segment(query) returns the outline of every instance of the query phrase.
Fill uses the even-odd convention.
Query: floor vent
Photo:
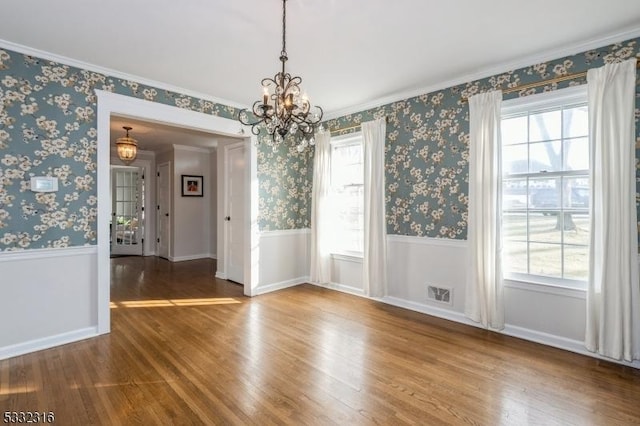
[[[452,303],[452,289],[444,287],[439,287],[428,285],[427,288],[427,296],[428,300],[451,305]]]

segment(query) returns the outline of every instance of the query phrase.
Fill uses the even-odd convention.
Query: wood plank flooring
[[[581,425],[592,424],[613,425],[640,424],[640,371],[632,369],[309,285],[305,285],[253,298],[244,298],[241,286],[213,278],[215,261],[168,262],[157,258],[112,258],[112,334],[48,350],[0,361],[0,415],[5,411],[54,411],[57,425],[113,424],[314,424],[343,425],[374,424]]]

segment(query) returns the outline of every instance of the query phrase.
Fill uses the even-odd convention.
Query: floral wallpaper
[[[259,213],[259,229],[264,231],[275,230],[310,228],[311,194],[313,170],[313,148],[308,148],[301,153],[298,152],[294,143],[280,143],[275,149],[263,142],[258,147]]]
[[[0,48],[0,251],[88,245],[96,244],[97,197],[96,192],[97,131],[95,88],[227,118],[235,118],[236,112],[234,108],[176,93],[14,52]],[[59,178],[59,192],[35,193],[29,190],[31,176],[50,176]]]
[[[503,89],[575,73],[632,57],[640,52],[640,38],[577,54],[573,56],[538,64],[427,94],[381,106],[376,108],[330,120],[326,124],[333,134],[349,133],[338,129],[346,128],[380,117],[387,116],[386,169],[387,234],[421,236],[455,239],[467,239],[469,113],[466,98],[480,92],[496,89]],[[585,77],[503,95],[504,100],[586,83]],[[640,84],[639,82],[636,109],[636,124],[640,118]],[[637,139],[637,148],[640,147],[640,126],[636,125]]]
[[[95,244],[97,211],[96,184],[96,103],[94,88],[228,118],[235,118],[237,111],[231,107],[14,52],[0,49],[0,251]],[[391,234],[466,239],[468,170],[468,105],[463,99],[476,93],[499,88],[503,89],[577,72],[638,55],[640,38],[512,71],[341,117],[324,123],[335,134],[349,133],[339,130],[379,117],[387,117],[386,176],[387,231]],[[300,153],[285,143],[275,150],[262,143],[258,149],[259,205],[259,226],[261,230],[299,229],[310,227],[313,148]],[[32,193],[29,188],[30,176],[58,176],[60,191],[53,193]],[[504,95],[505,99],[586,83],[582,78]],[[640,104],[636,111],[636,122],[640,117]],[[640,147],[640,129],[636,127]]]

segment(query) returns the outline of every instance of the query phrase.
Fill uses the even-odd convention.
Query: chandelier
[[[135,160],[137,153],[137,141],[129,136],[129,131],[133,128],[128,126],[123,126],[126,132],[126,136],[118,138],[116,141],[117,154],[121,161],[128,165]]]
[[[251,108],[251,112],[255,120],[254,122],[245,108],[239,112],[239,121],[244,125],[252,125],[252,133],[258,136],[263,128],[267,134],[264,140],[275,149],[288,135],[296,141],[298,151],[302,152],[307,146],[315,144],[313,134],[323,115],[322,107],[315,106],[315,111],[311,111],[312,107],[306,94],[301,91],[300,85],[302,81],[301,77],[293,77],[285,71],[285,65],[288,58],[286,50],[286,0],[283,0],[282,29],[282,50],[279,58],[282,64],[282,69],[272,78],[264,78],[261,83],[263,88],[263,94],[262,99],[255,102]]]

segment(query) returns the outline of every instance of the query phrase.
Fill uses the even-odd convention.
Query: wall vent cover
[[[452,305],[452,289],[445,287],[438,287],[431,285],[427,285],[427,298],[428,300],[437,302]]]

